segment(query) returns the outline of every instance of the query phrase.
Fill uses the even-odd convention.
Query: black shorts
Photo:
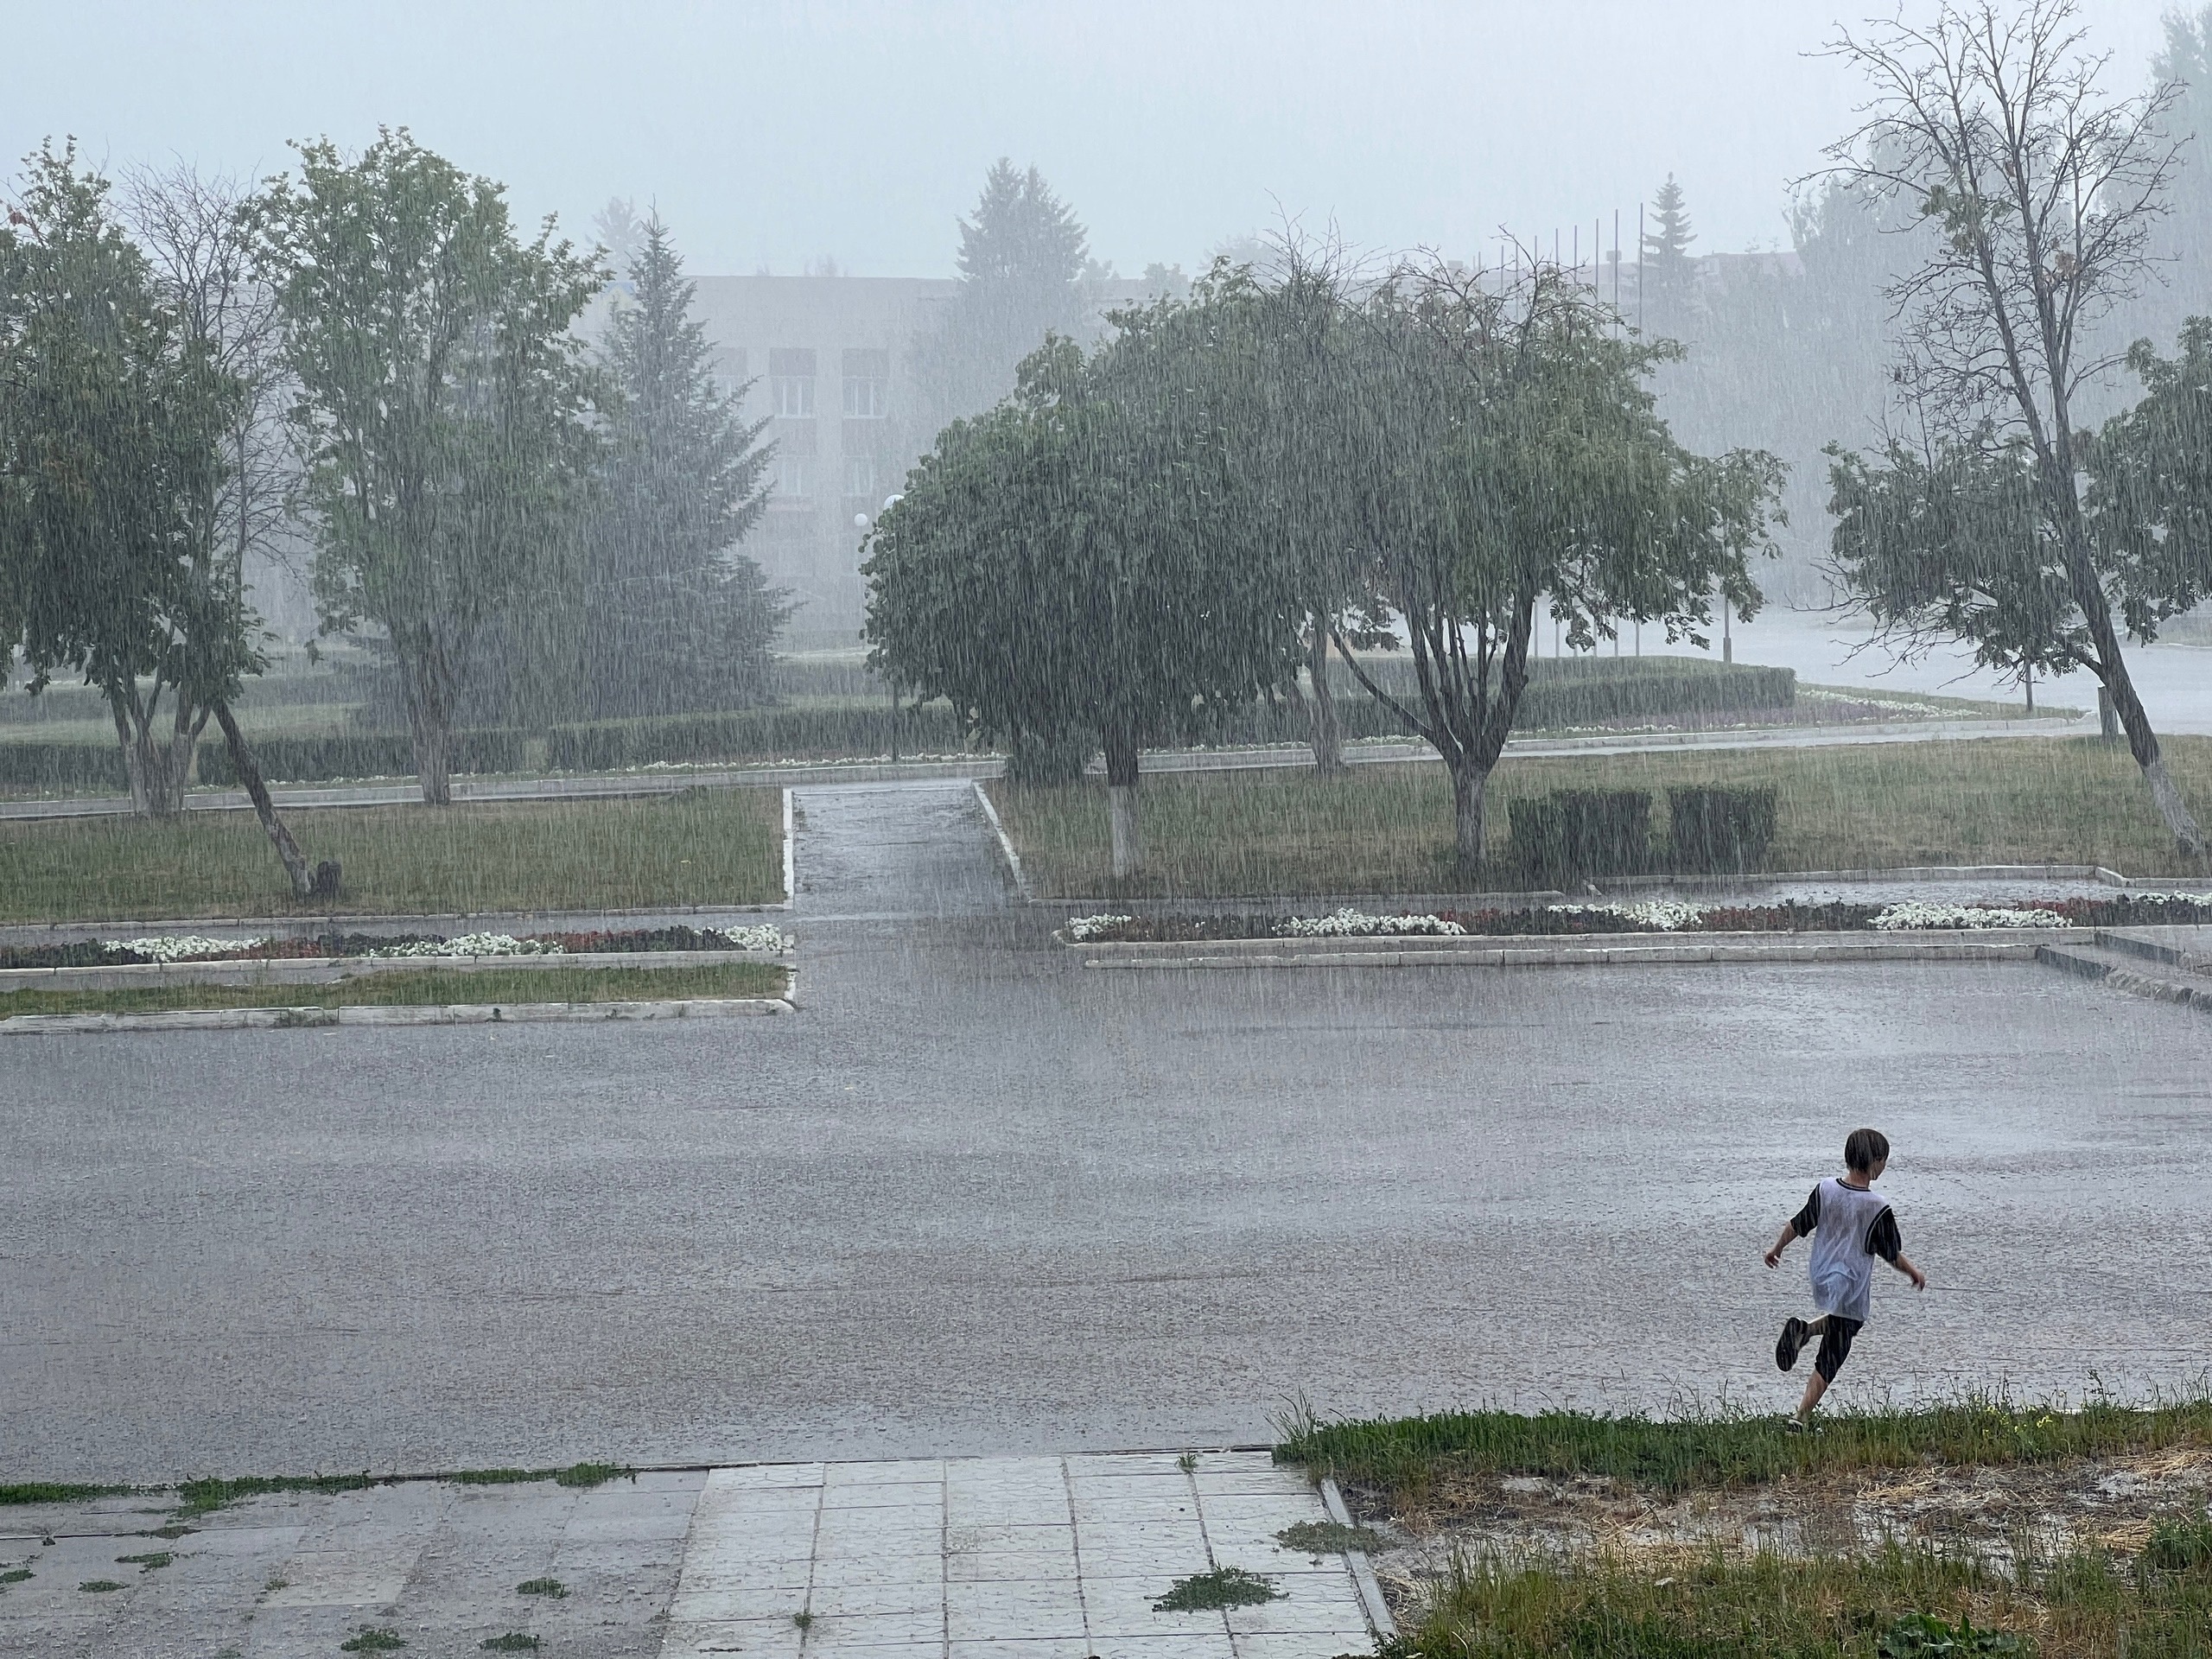
[[[1828,1313],[1825,1320],[1815,1363],[1815,1372],[1826,1382],[1832,1384],[1847,1357],[1863,1321]]]

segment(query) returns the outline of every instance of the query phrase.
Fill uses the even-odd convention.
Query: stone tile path
[[[1211,1453],[1187,1470],[1166,1453],[763,1466],[713,1472],[697,1505],[663,1654],[671,1659],[728,1652],[785,1659],[850,1654],[901,1659],[1319,1659],[1371,1648],[1371,1637],[1345,1563],[1286,1550],[1274,1535],[1294,1522],[1327,1519],[1320,1501],[1296,1472],[1272,1467],[1265,1453]],[[1154,1605],[1176,1580],[1233,1566],[1268,1576],[1280,1599],[1224,1611],[1160,1613]]]
[[[1273,1467],[1264,1452],[1204,1452],[1185,1470],[1173,1453],[763,1465],[642,1475],[579,1491],[546,1481],[484,1485],[419,1481],[351,1492],[261,1497],[175,1526],[158,1494],[0,1510],[0,1653],[59,1659],[331,1659],[347,1651],[403,1651],[359,1645],[366,1630],[404,1643],[409,1659],[512,1649],[575,1656],[741,1655],[758,1659],[1313,1659],[1372,1651],[1373,1641],[1346,1561],[1283,1549],[1274,1535],[1296,1522],[1326,1519],[1323,1503],[1298,1471]],[[1154,1606],[1176,1580],[1226,1566],[1265,1574],[1279,1598],[1224,1612],[1160,1613]]]

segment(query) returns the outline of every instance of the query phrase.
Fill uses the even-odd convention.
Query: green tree
[[[991,167],[974,213],[959,222],[958,290],[935,328],[921,335],[916,348],[916,378],[922,399],[922,438],[951,420],[989,408],[1014,388],[1017,366],[1053,334],[1073,335],[1086,309],[1087,238],[1071,207],[1058,199],[1035,166],[1019,170],[1003,156]]]
[[[2132,682],[2121,635],[2148,639],[2107,587],[2106,556],[2083,500],[2085,455],[2078,406],[2115,364],[2095,333],[2139,289],[2181,150],[2166,127],[2178,89],[2164,85],[2137,98],[2113,99],[2101,88],[2101,60],[2088,50],[2070,0],[2032,0],[2015,15],[1946,5],[1929,25],[1878,24],[1837,47],[1874,85],[1865,124],[1830,149],[1840,176],[1929,232],[1925,256],[1890,287],[1905,328],[1896,377],[1900,400],[1928,430],[1939,469],[1966,467],[1965,452],[2027,459],[2044,533],[2006,544],[2021,568],[2003,588],[2026,594],[2054,556],[2071,604],[2020,662],[2075,662],[2102,681],[2155,804],[2185,855],[2212,857],[2204,835],[2164,765],[2158,739]],[[1911,640],[1945,632],[1955,615],[1946,602],[1915,603],[1916,588],[1886,591],[1873,584],[1904,567],[1897,558],[1855,556],[1845,547],[1838,558],[1860,601]],[[1992,556],[1969,518],[1967,540],[1927,550],[1955,574]]]
[[[505,607],[548,597],[571,579],[590,499],[598,444],[589,423],[596,383],[571,327],[607,274],[556,237],[550,219],[527,245],[515,236],[499,185],[467,175],[416,143],[404,128],[387,130],[351,162],[327,141],[300,146],[299,177],[274,179],[255,207],[266,271],[285,315],[288,365],[301,391],[290,418],[308,467],[304,495],[318,543],[314,583],[325,632],[344,633],[370,624],[384,631],[398,661],[424,802],[448,802],[455,698],[489,620]]]
[[[48,145],[28,160],[26,182],[0,238],[0,606],[40,691],[57,672],[75,672],[100,689],[113,717],[137,812],[163,816],[181,810],[195,744],[214,706],[235,697],[241,678],[264,666],[236,572],[210,535],[207,505],[224,490],[226,442],[244,389],[163,296],[145,257],[107,209],[108,181],[77,168],[73,146],[57,155]]]
[[[1116,877],[1135,875],[1144,863],[1139,803],[1140,751],[1281,684],[1296,672],[1303,616],[1253,534],[1228,435],[1226,362],[1216,328],[1226,296],[1205,289],[1190,305],[1166,302],[1116,316],[1120,334],[1092,353],[1056,339],[1024,364],[1015,397],[985,416],[951,425],[912,475],[903,499],[877,522],[867,564],[872,664],[923,697],[948,696],[969,728],[989,739],[1075,756],[1103,747]]]
[[[1661,337],[1679,338],[1693,327],[1697,310],[1697,263],[1689,251],[1694,239],[1683,190],[1670,173],[1652,200],[1650,221],[1643,233],[1637,276],[1643,327],[1647,333]]]
[[[1715,594],[1747,620],[1761,599],[1747,563],[1754,550],[1767,552],[1782,467],[1761,451],[1700,458],[1675,441],[1644,384],[1653,365],[1674,349],[1621,334],[1611,314],[1562,270],[1542,264],[1518,282],[1441,265],[1402,273],[1362,305],[1357,353],[1344,383],[1350,441],[1335,471],[1349,491],[1375,585],[1403,627],[1421,695],[1415,708],[1378,685],[1341,633],[1337,645],[1357,678],[1439,751],[1453,783],[1456,860],[1471,872],[1484,858],[1485,791],[1527,684],[1529,645],[1540,601],[1584,650],[1624,620],[1663,622],[1669,637],[1703,645]]]
[[[603,343],[603,367],[619,400],[607,423],[606,490],[588,540],[582,598],[583,677],[599,715],[658,714],[764,702],[771,696],[772,641],[790,611],[753,559],[733,550],[765,510],[768,451],[758,443],[767,420],[746,423],[713,382],[710,344],[690,314],[696,289],[657,216],[645,222],[627,271],[632,292],[615,304]]]

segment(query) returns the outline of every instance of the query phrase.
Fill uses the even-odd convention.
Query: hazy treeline
[[[0,236],[0,631],[38,690],[57,677],[82,677],[109,702],[140,810],[176,810],[201,733],[269,664],[246,575],[254,562],[306,551],[321,632],[364,639],[391,658],[427,800],[447,798],[455,726],[489,709],[509,724],[743,705],[767,696],[770,645],[786,608],[735,545],[763,508],[766,451],[709,374],[710,344],[688,316],[693,294],[665,226],[647,225],[596,340],[577,324],[615,274],[543,226],[528,238],[512,225],[499,186],[464,173],[399,130],[349,157],[326,142],[300,146],[296,169],[252,189],[181,168],[111,181],[49,146],[30,157]]]

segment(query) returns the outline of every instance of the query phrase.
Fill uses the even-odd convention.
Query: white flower
[[[1870,925],[1876,930],[2062,927],[2068,925],[2065,917],[2044,908],[1993,908],[1973,906],[1907,901],[1889,906],[1874,917]]]
[[[1274,931],[1279,937],[1306,938],[1417,935],[1459,936],[1465,933],[1463,925],[1430,914],[1381,916],[1369,915],[1346,906],[1324,917],[1293,917],[1278,924]]]
[[[2126,900],[2150,903],[2177,903],[2191,905],[2201,909],[2212,909],[2212,893],[2177,891],[2129,893],[2124,895]]]
[[[1090,916],[1070,918],[1064,930],[1070,941],[1077,943],[1084,942],[1120,926],[1130,924],[1135,918],[1128,915],[1097,914]]]
[[[219,957],[257,947],[267,942],[264,938],[219,939],[197,936],[162,936],[105,943],[104,949],[113,953],[131,952],[162,963]]]
[[[1631,905],[1611,902],[1592,905],[1551,905],[1545,908],[1554,913],[1612,916],[1660,931],[1673,931],[1694,926],[1714,906],[1671,899],[1651,899]]]
[[[375,948],[366,954],[372,958],[464,958],[565,954],[564,947],[556,941],[518,938],[506,934],[475,933],[440,941],[427,940]]]
[[[792,948],[793,940],[773,924],[720,930],[703,930],[706,933],[727,940],[728,949],[781,953]]]

